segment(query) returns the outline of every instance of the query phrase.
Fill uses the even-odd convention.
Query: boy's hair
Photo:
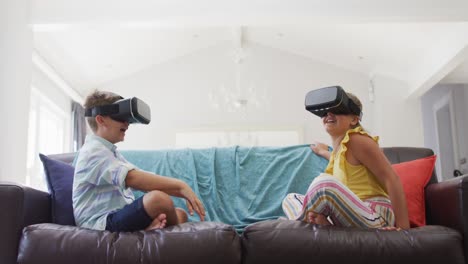
[[[104,91],[101,91],[95,90],[86,97],[84,104],[84,108],[87,109],[94,108],[92,107],[111,104],[123,98],[119,95],[111,92]],[[86,119],[89,125],[93,132],[97,132],[97,124],[95,120],[95,117],[86,117]]]

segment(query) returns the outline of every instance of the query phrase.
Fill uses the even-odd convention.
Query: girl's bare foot
[[[151,224],[145,229],[146,231],[151,230],[164,228],[166,225],[167,220],[166,219],[166,215],[164,214],[160,214],[154,219],[153,220]]]
[[[324,215],[315,213],[316,212],[311,211],[307,213],[307,215],[306,222],[315,224],[324,225],[331,225],[330,223]]]
[[[178,224],[184,223],[188,221],[188,216],[185,210],[180,208],[175,208],[176,213],[178,222]]]

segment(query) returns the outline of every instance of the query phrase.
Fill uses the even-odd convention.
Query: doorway
[[[438,155],[436,170],[440,181],[450,179],[454,177],[454,171],[460,169],[457,168],[458,154],[458,147],[455,123],[455,114],[453,100],[453,93],[449,92],[438,100],[433,106],[434,122],[436,130],[437,148],[436,150]]]

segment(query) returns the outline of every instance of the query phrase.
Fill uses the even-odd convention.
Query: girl
[[[360,124],[360,115],[352,114],[345,114],[328,112],[321,119],[326,132],[331,136],[333,151],[329,152],[327,145],[319,143],[310,146],[315,153],[328,159],[329,163],[324,173],[315,178],[309,187],[306,195],[294,194],[288,194],[283,201],[283,209],[288,218],[323,225],[350,226],[356,227],[393,229],[398,228],[409,229],[409,222],[405,198],[401,182],[378,145],[378,137],[371,137]],[[359,99],[351,93],[346,93],[348,97],[357,105],[362,113],[362,105]]]

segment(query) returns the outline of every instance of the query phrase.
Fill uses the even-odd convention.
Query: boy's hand
[[[204,221],[205,215],[205,210],[203,205],[199,198],[196,195],[188,185],[185,185],[183,189],[182,188],[181,193],[186,200],[187,207],[190,215],[193,215],[193,211],[195,211],[199,216],[201,221]]]

